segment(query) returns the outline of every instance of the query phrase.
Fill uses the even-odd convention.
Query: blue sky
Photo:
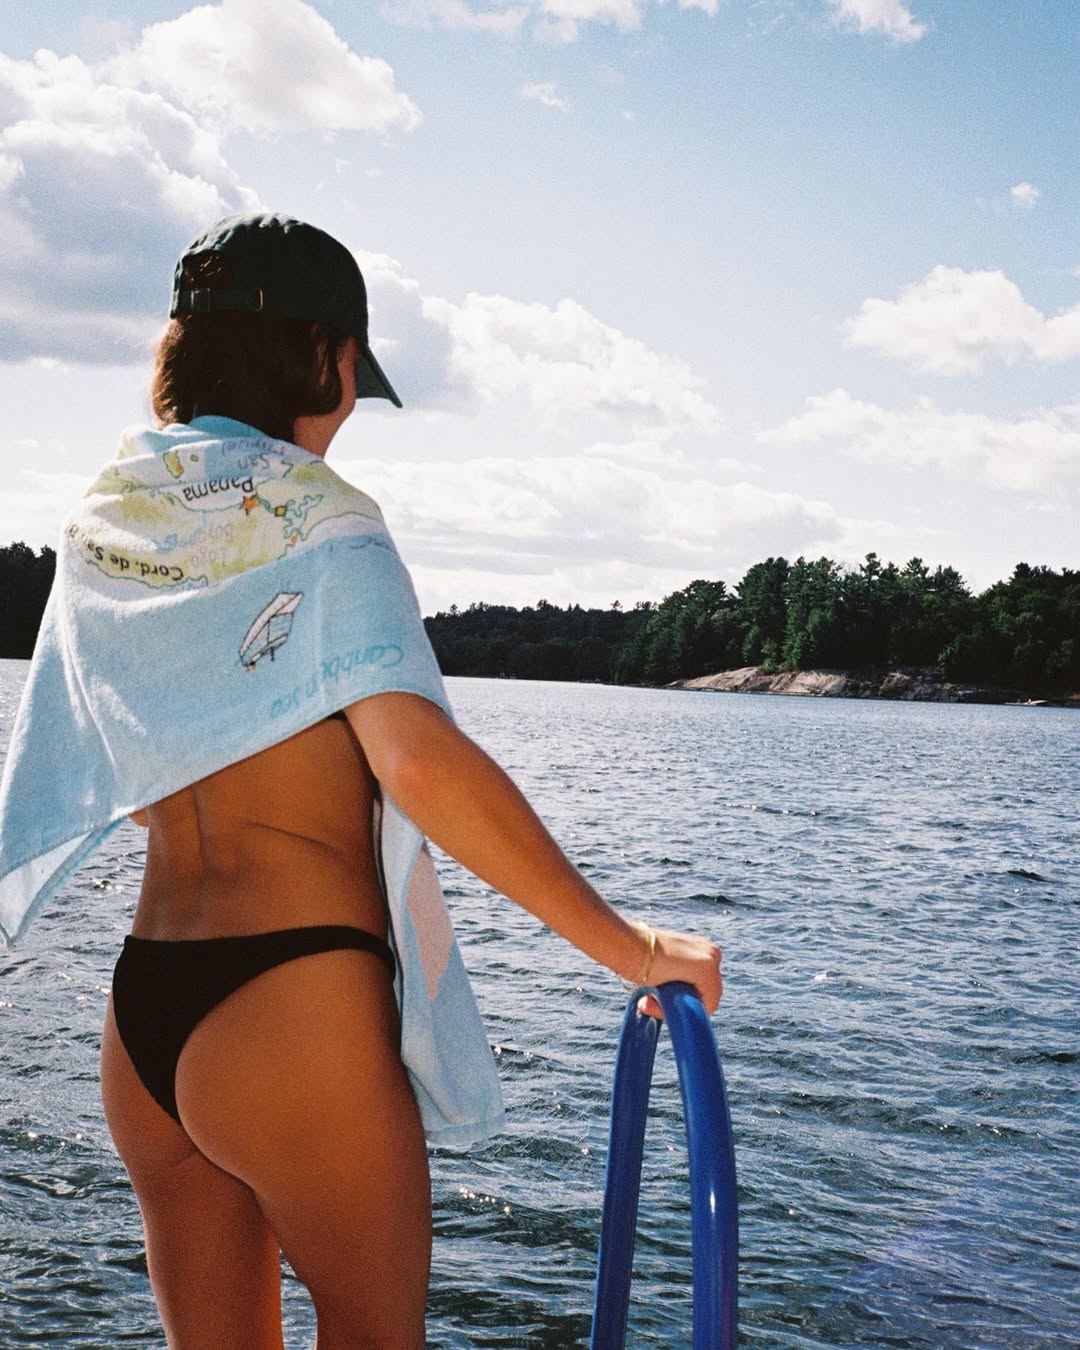
[[[1077,567],[1080,482],[1080,260],[1076,75],[1080,10],[1071,0],[641,0],[238,0],[40,5],[9,0],[0,11],[0,387],[12,472],[0,509],[0,538],[52,544],[64,512],[131,422],[147,419],[148,353],[164,319],[173,261],[186,242],[218,215],[250,205],[291,212],[323,225],[356,251],[370,284],[375,346],[408,409],[362,406],[331,449],[331,463],[381,502],[427,609],[472,601],[606,604],[658,598],[698,576],[736,581],[750,564],[772,554],[951,562],[978,589],[1009,573],[1016,561]]]

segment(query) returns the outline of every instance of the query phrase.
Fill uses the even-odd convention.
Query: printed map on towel
[[[340,478],[319,458],[281,442],[243,438],[210,443],[196,438],[157,454],[147,444],[155,434],[142,431],[125,434],[117,456],[88,489],[82,508],[67,527],[68,537],[87,563],[116,581],[134,581],[153,589],[205,587],[277,560],[294,549],[340,535],[370,534],[370,543],[385,542],[385,527],[379,508],[370,498]]]

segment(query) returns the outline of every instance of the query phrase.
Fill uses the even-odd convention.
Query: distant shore
[[[951,703],[1011,704],[1029,706],[1051,706],[1080,708],[1080,693],[1035,695],[1027,692],[998,687],[946,682],[935,667],[906,667],[898,669],[868,668],[853,671],[813,670],[771,673],[759,666],[750,666],[674,682],[667,687],[696,691],[791,695],[810,697],[863,698]]]

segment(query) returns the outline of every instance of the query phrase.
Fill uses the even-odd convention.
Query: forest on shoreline
[[[771,672],[825,669],[848,671],[936,668],[944,681],[1005,689],[1030,697],[1063,697],[1080,690],[1080,572],[1018,563],[1010,577],[975,596],[953,567],[929,568],[917,557],[901,568],[870,553],[858,568],[848,569],[829,559],[771,558],[751,566],[734,589],[719,581],[697,580],[658,603],[642,602],[630,610],[559,608],[544,601],[524,609],[482,604],[441,612],[425,621],[444,673],[661,685],[752,665]]]
[[[657,603],[642,601],[630,609],[560,607],[543,600],[524,608],[478,603],[442,611],[424,620],[444,674],[659,685],[753,665],[770,672],[826,669],[843,671],[936,668],[944,681],[1010,690],[1029,697],[1065,697],[1080,691],[1080,572],[1018,563],[1010,577],[975,595],[953,567],[930,568],[917,557],[900,568],[871,553],[856,569],[827,559],[771,557],[752,566],[733,589],[723,581],[696,580]],[[55,551],[16,543],[0,547],[0,656],[29,658],[55,570]]]

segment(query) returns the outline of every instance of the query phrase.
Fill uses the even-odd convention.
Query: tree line
[[[425,621],[434,647],[446,674],[661,684],[746,666],[761,666],[767,671],[818,669],[852,670],[937,667],[945,680],[1056,694],[1080,690],[1080,573],[1019,563],[1010,577],[975,596],[952,566],[931,569],[918,557],[899,568],[872,553],[854,570],[830,560],[774,557],[753,565],[732,590],[722,581],[697,580],[658,603],[644,602],[627,611],[555,607],[545,601],[522,609],[482,604],[441,612]]]
[[[938,667],[946,680],[997,686],[1032,693],[1071,693],[1080,690],[1080,572],[1018,563],[1010,577],[975,595],[953,567],[930,568],[918,557],[899,568],[871,553],[857,568],[845,568],[833,560],[773,557],[752,565],[733,589],[721,581],[696,580],[658,603],[642,602],[626,611],[617,602],[608,609],[556,606],[544,600],[525,608],[479,603],[434,614],[425,623],[444,674],[660,685],[748,665],[779,670]],[[55,570],[55,551],[16,543],[0,548],[0,656],[29,657]]]
[[[43,548],[37,553],[25,543],[17,542],[0,548],[0,656],[26,658],[31,655],[44,609],[55,576],[56,554],[52,548]]]

